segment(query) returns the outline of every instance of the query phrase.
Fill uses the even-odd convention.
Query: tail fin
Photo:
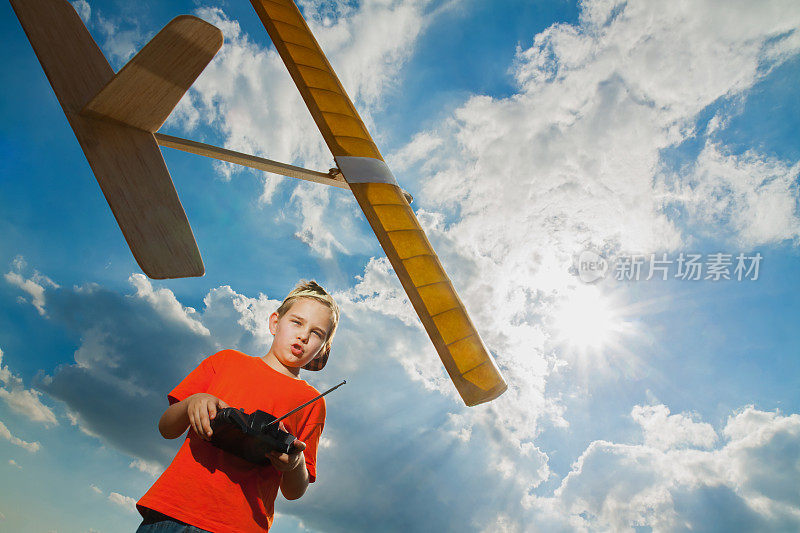
[[[163,121],[194,79],[208,62],[221,41],[219,30],[194,17],[180,17],[169,24],[116,76],[74,9],[67,0],[11,0],[12,6],[41,64],[124,236],[138,264],[149,277],[158,279],[200,276],[204,274],[204,266],[190,226],[154,137],[148,128]],[[190,53],[199,54],[186,69],[174,67]],[[92,109],[91,116],[80,112],[85,106]],[[143,86],[153,84],[152,93]],[[126,98],[133,100],[134,104],[122,102]]]

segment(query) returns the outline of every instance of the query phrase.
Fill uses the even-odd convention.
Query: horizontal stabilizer
[[[105,85],[83,109],[82,114],[96,118],[112,119],[148,132],[154,132],[158,130],[185,93],[222,46],[223,36],[219,29],[196,17],[182,14],[169,23]]]

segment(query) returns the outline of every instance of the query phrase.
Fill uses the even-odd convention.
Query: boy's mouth
[[[303,349],[301,345],[297,343],[296,343],[291,346],[291,348],[292,354],[295,356],[299,356],[303,354]]]

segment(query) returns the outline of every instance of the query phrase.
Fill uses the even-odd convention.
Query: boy
[[[210,531],[216,533],[266,531],[271,527],[278,488],[287,499],[299,499],[316,476],[316,448],[325,420],[324,398],[281,421],[281,428],[297,437],[291,454],[269,453],[270,466],[259,466],[224,451],[209,443],[212,433],[210,423],[219,409],[231,406],[249,413],[260,409],[278,417],[318,395],[318,391],[298,377],[300,369],[319,370],[325,366],[339,318],[339,309],[331,296],[314,281],[299,283],[269,319],[269,328],[275,339],[264,357],[251,357],[235,350],[224,350],[204,359],[168,396],[170,406],[159,421],[159,430],[164,438],[176,438],[189,428],[187,437],[170,465],[136,505],[144,519],[137,532],[197,532]]]

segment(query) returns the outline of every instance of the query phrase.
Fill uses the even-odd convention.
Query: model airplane
[[[469,406],[493,400],[508,387],[469,317],[410,206],[410,197],[400,188],[293,0],[251,0],[333,155],[338,167],[325,174],[196,142],[156,133],[178,102],[223,44],[223,36],[217,28],[193,16],[182,15],[169,22],[143,49],[115,74],[68,0],[10,0],[139,266],[149,277],[157,279],[203,276],[204,268],[195,239],[159,149],[161,145],[293,177],[350,189],[361,207],[464,402]]]

